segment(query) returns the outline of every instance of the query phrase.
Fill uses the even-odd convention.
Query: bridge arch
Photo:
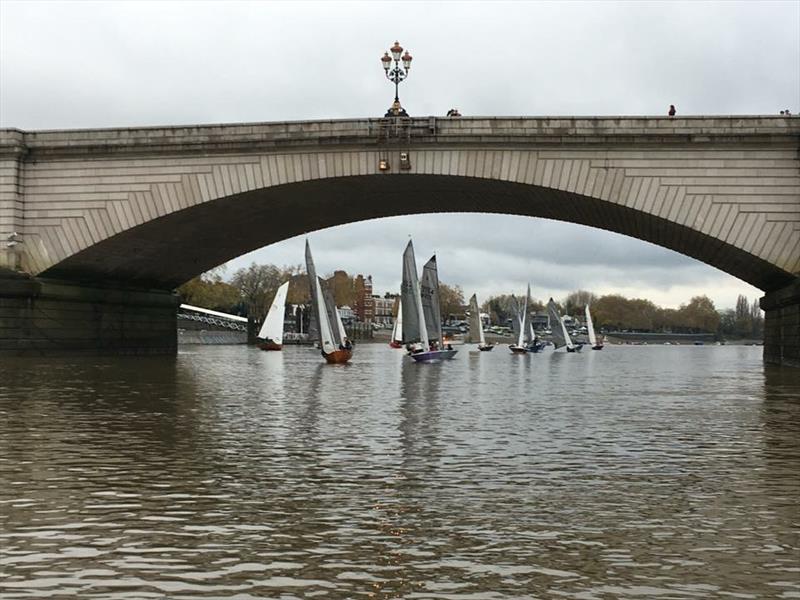
[[[591,226],[641,239],[700,260],[764,290],[780,288],[791,281],[792,276],[762,258],[669,217],[669,209],[679,213],[686,193],[676,189],[672,205],[656,213],[637,208],[621,187],[607,199],[584,195],[574,191],[498,179],[456,175],[360,175],[322,178],[255,189],[220,197],[169,213],[113,235],[47,268],[41,276],[89,283],[122,284],[150,288],[171,289],[198,274],[257,248],[315,230],[370,219],[416,214],[469,212],[506,214],[553,219]],[[585,189],[606,184],[586,182]]]

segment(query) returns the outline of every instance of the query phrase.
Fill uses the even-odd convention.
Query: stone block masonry
[[[0,276],[0,355],[111,354],[175,354],[177,347],[177,314],[178,298],[170,292],[151,292],[83,287],[68,283],[15,276]]]

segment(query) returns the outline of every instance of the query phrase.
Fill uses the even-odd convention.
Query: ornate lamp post
[[[408,75],[413,57],[407,51],[401,56],[403,49],[396,40],[395,45],[390,48],[391,56],[386,51],[381,60],[387,79],[395,84],[395,97],[394,101],[386,116],[407,116],[407,112],[401,107],[399,100],[398,89],[399,83],[405,79]],[[403,64],[403,68],[400,67],[400,60]],[[392,61],[394,61],[394,68],[392,68]]]

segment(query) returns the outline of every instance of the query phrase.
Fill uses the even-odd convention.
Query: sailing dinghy
[[[585,307],[586,325],[588,333],[589,342],[593,350],[603,350],[603,344],[602,340],[598,342],[594,329],[592,320],[591,316],[588,303]]]
[[[352,345],[346,336],[339,312],[334,303],[332,295],[329,290],[324,290],[324,282],[317,276],[308,241],[306,241],[306,263],[309,280],[313,314],[316,318],[319,346],[322,355],[328,363],[335,364],[348,362],[352,356]]]
[[[435,256],[430,259],[423,268],[423,277],[418,281],[413,245],[410,240],[403,255],[403,267],[401,291],[401,304],[403,312],[403,341],[410,345],[409,355],[417,362],[438,362],[445,359],[452,359],[458,351],[448,348],[442,348],[441,318],[438,283],[438,273]]]
[[[279,287],[257,337],[265,341],[259,343],[259,347],[263,350],[272,351],[278,351],[282,350],[282,346],[284,325],[285,305],[289,284],[288,280]]]
[[[527,296],[520,311],[518,307],[517,323],[519,327],[518,336],[518,340],[516,344],[510,344],[509,347],[510,351],[515,354],[527,354],[528,350],[526,342],[527,316],[527,308],[530,295],[530,284],[528,284]]]
[[[551,320],[551,326],[555,351],[562,347],[566,347],[566,352],[575,352],[580,351],[582,346],[573,343],[568,333],[562,317],[558,313],[556,305],[551,297],[548,304],[548,313]]]
[[[472,294],[469,305],[470,307],[469,334],[468,341],[471,343],[478,343],[478,349],[481,351],[490,351],[494,349],[494,344],[487,344],[485,340],[485,336],[477,300],[476,294]]]
[[[402,348],[403,336],[402,311],[402,302],[398,302],[398,308],[397,315],[394,322],[389,346],[396,349]]]

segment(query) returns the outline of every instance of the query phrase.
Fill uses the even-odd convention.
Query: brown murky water
[[[199,347],[170,358],[4,360],[0,366],[0,596],[4,598],[434,598],[462,600],[509,598],[800,598],[800,370],[765,369],[759,347],[608,347],[601,352],[513,356],[504,348],[474,356],[465,346],[452,363],[417,366],[384,345],[361,345],[350,366],[328,366],[306,347],[270,353],[244,347]]]

